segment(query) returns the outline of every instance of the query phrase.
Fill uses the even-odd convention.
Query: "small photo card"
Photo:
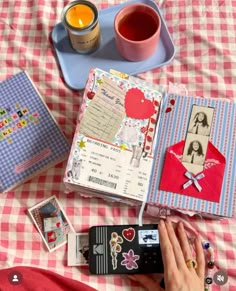
[[[208,138],[209,137],[200,135],[192,134],[188,134],[186,140],[183,155],[182,161],[185,167],[191,172],[195,174],[199,173],[199,172],[203,171],[206,155],[208,144]]]
[[[146,245],[159,244],[159,234],[157,229],[152,229],[150,230],[139,230],[138,232],[139,244],[142,245]]]
[[[42,238],[48,250],[51,252],[63,245],[67,243],[67,235],[71,232],[75,232],[73,228],[61,206],[56,196],[53,196],[28,209],[29,214],[32,219]]]
[[[209,136],[210,134],[213,116],[214,110],[215,109],[211,107],[203,106],[193,105],[192,108],[191,116],[189,121],[188,132],[188,133],[201,135],[204,136]]]
[[[86,233],[69,233],[68,236],[68,266],[88,266],[89,254],[89,241],[88,234]]]

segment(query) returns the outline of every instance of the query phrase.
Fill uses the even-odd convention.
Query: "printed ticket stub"
[[[73,183],[84,187],[88,187],[116,195],[141,201],[145,199],[147,193],[152,163],[152,158],[148,156],[144,158],[142,155],[142,150],[135,146],[133,151],[131,150],[123,150],[120,147],[81,135],[79,135],[76,143],[78,148],[75,152],[74,157],[72,161],[71,168],[67,173],[67,177],[71,179]]]

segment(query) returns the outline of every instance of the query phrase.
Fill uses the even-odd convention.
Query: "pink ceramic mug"
[[[160,35],[161,24],[161,20],[159,15],[157,11],[150,6],[142,3],[138,3],[136,4],[130,4],[124,7],[116,14],[114,22],[115,38],[117,48],[121,56],[126,59],[130,61],[142,61],[148,58],[153,55],[157,47]]]

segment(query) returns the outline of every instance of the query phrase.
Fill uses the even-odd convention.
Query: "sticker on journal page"
[[[80,133],[107,142],[112,143],[117,132],[118,131],[125,116],[124,105],[124,94],[123,90],[111,82],[108,78],[104,77],[102,85],[98,87],[98,90],[86,110],[80,124]]]
[[[143,201],[147,195],[147,191],[153,159],[151,151],[153,144],[156,123],[161,95],[158,91],[136,85],[128,81],[112,75],[99,69],[92,69],[84,93],[86,97],[84,106],[85,110],[81,116],[79,126],[74,141],[66,173],[68,182],[84,187],[93,189],[95,191],[127,198]],[[89,92],[94,92],[92,99],[87,96]]]

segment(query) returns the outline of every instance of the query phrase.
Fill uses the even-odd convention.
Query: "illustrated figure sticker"
[[[140,257],[139,255],[135,255],[133,249],[131,249],[127,252],[129,253],[122,253],[122,256],[125,258],[121,261],[121,265],[125,266],[128,270],[138,269],[138,264],[136,263],[137,259],[138,261]]]
[[[117,232],[112,232],[111,235],[111,240],[109,242],[110,247],[111,251],[110,256],[111,254],[112,260],[112,262],[113,270],[117,269],[117,253],[120,253],[122,249],[123,248],[119,245],[122,243],[123,243],[123,238],[116,233]]]
[[[67,176],[72,178],[73,179],[78,180],[80,175],[82,160],[75,157],[73,157],[72,165],[70,170],[67,172]]]
[[[133,240],[135,236],[135,232],[134,228],[131,227],[127,229],[123,229],[122,234],[125,239],[130,242],[133,241]]]

